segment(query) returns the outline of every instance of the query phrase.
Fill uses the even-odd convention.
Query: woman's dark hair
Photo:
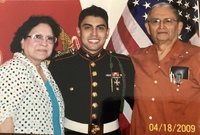
[[[90,7],[86,8],[82,10],[79,16],[78,25],[79,29],[81,24],[81,22],[86,18],[84,17],[91,16],[99,17],[103,18],[106,23],[108,29],[108,16],[106,11],[100,7],[98,7],[94,5],[93,5]]]
[[[58,38],[59,35],[61,30],[59,25],[52,17],[48,16],[42,16],[32,15],[34,16],[30,16],[29,19],[24,22],[18,29],[15,33],[15,35],[13,39],[13,40],[10,45],[10,49],[12,53],[19,52],[23,51],[22,50],[21,45],[21,41],[23,38],[26,39],[28,34],[29,34],[32,29],[39,24],[42,23],[48,24],[51,28],[54,36]],[[54,50],[58,45],[58,40],[54,45]]]

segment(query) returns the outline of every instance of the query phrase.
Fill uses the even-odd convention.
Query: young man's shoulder
[[[52,60],[55,61],[60,61],[68,59],[76,56],[77,52],[78,51],[75,51],[71,52],[63,52],[56,55]]]
[[[111,56],[109,57],[115,57],[121,60],[130,60],[130,57],[126,55],[117,53],[112,51],[107,50],[107,54]]]

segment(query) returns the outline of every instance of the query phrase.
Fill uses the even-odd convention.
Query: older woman
[[[13,40],[11,44],[11,50],[14,54],[13,58],[2,65],[1,64],[0,71],[0,133],[16,133],[49,134],[53,134],[57,135],[64,134],[63,128],[64,108],[63,98],[62,97],[58,87],[53,79],[53,78],[48,70],[44,61],[46,59],[51,55],[53,50],[58,44],[58,37],[60,32],[60,28],[53,18],[46,16],[31,16],[17,31]]]

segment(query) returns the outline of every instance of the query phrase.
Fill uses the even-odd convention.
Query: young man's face
[[[103,18],[99,17],[91,16],[87,16],[82,22],[79,29],[78,27],[77,29],[77,33],[80,38],[82,43],[82,47],[92,54],[94,54],[96,53],[103,48],[105,42],[109,34],[109,29],[107,27],[106,23]]]

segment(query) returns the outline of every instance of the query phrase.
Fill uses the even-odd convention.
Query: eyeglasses
[[[32,34],[34,35],[29,36],[31,35],[26,36],[29,37],[34,41],[37,42],[41,42],[45,39],[47,43],[52,44],[56,43],[57,39],[56,37],[52,36],[44,36],[40,34]]]
[[[155,26],[161,25],[160,24],[162,21],[163,23],[163,24],[167,26],[172,26],[170,25],[175,24],[173,23],[178,21],[170,18],[166,18],[162,20],[158,18],[153,18],[155,19],[152,19],[148,21],[146,21]]]

